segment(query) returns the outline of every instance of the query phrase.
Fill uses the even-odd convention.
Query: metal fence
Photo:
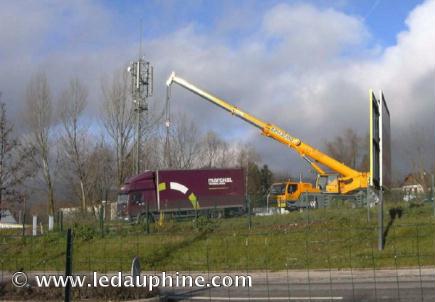
[[[167,219],[150,223],[145,222],[131,223],[119,221],[98,221],[95,216],[79,215],[64,218],[61,226],[59,220],[54,231],[31,237],[31,232],[4,230],[0,233],[0,263],[2,284],[9,282],[12,273],[18,271],[64,274],[66,264],[66,229],[71,228],[74,234],[72,265],[73,273],[87,274],[94,271],[102,273],[128,272],[131,268],[133,257],[139,257],[143,274],[164,272],[202,275],[208,278],[216,274],[229,275],[252,275],[252,287],[186,288],[160,288],[158,294],[172,301],[188,300],[291,301],[317,300],[372,301],[435,301],[435,221],[432,200],[425,195],[405,202],[403,196],[385,195],[384,237],[384,250],[378,250],[378,205],[362,204],[358,206],[351,206],[344,202],[335,202],[321,208],[306,208],[284,214],[254,216],[254,211],[249,211],[252,215],[222,219],[201,216],[193,219]],[[100,298],[104,300],[113,299],[113,293],[105,292]],[[82,292],[76,298],[83,298],[90,289],[83,290],[73,289]],[[16,297],[22,297],[23,293],[16,291]]]

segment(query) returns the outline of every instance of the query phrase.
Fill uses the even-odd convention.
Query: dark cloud
[[[155,66],[155,93],[150,107],[157,112],[163,110],[166,90],[164,82],[172,70],[195,84],[259,117],[278,125],[322,150],[324,140],[332,138],[346,128],[351,127],[364,136],[368,129],[368,91],[371,87],[376,91],[383,89],[390,105],[393,138],[397,146],[412,145],[412,140],[402,137],[410,124],[425,125],[426,133],[433,131],[434,110],[435,40],[435,1],[427,1],[412,11],[406,21],[408,30],[398,34],[396,45],[383,50],[371,42],[372,37],[362,18],[349,15],[335,9],[320,9],[312,5],[300,4],[292,5],[280,4],[262,13],[261,22],[254,30],[240,29],[247,33],[235,43],[223,43],[224,39],[199,31],[194,23],[185,26],[174,32],[144,41],[144,54]],[[12,3],[4,6],[0,15],[0,39],[5,46],[0,51],[0,89],[15,114],[23,108],[25,87],[30,75],[37,70],[45,70],[55,96],[72,76],[80,77],[90,90],[89,118],[95,117],[101,102],[101,81],[115,69],[124,68],[138,53],[138,44],[124,45],[116,41],[125,41],[116,30],[111,13],[98,2],[82,1],[67,4],[54,2],[29,1],[29,9],[23,10],[23,4]],[[252,142],[260,151],[265,162],[275,169],[296,171],[307,169],[298,156],[279,144],[260,136],[252,127],[179,88],[174,88],[171,108],[174,114],[178,112],[186,113],[196,121],[203,131],[213,129],[228,138]],[[222,25],[217,32],[220,37],[227,32],[237,32],[238,22],[232,21],[228,28]],[[11,34],[10,27],[16,28],[16,35]],[[13,19],[19,14],[20,20]]]

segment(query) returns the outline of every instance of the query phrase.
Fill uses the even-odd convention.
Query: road
[[[293,270],[273,272],[267,271],[243,272],[179,272],[180,276],[184,275],[205,277],[205,283],[210,282],[210,277],[217,275],[222,276],[229,275],[234,279],[235,275],[244,276],[248,275],[252,277],[252,287],[221,287],[217,288],[181,287],[159,287],[158,291],[161,297],[166,297],[168,301],[353,301],[357,302],[392,301],[414,302],[419,301],[435,301],[435,267],[426,267],[425,268],[364,270],[311,270],[307,271]],[[31,272],[27,274],[31,280],[36,275],[63,275],[63,272]],[[141,276],[161,276],[161,272],[141,272]],[[2,281],[11,279],[11,272],[1,272]],[[77,275],[89,275],[89,272],[76,272]],[[108,272],[106,276],[115,276],[116,272]],[[175,276],[177,272],[166,272],[167,275]],[[90,275],[88,281],[92,280]]]
[[[161,293],[167,297],[169,301],[364,301],[368,302],[375,301],[435,301],[435,268],[430,268],[416,269],[385,270],[321,271],[256,272],[251,274],[253,286],[249,288],[222,288],[160,288]],[[213,273],[203,275],[213,275]]]

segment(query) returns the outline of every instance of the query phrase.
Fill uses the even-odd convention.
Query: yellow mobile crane
[[[304,159],[309,163],[318,174],[315,187],[308,183],[296,182],[288,182],[272,186],[272,194],[275,194],[278,203],[278,207],[289,208],[292,203],[296,202],[303,193],[319,193],[344,194],[359,192],[357,191],[367,188],[369,184],[369,173],[355,170],[303,142],[298,138],[294,137],[282,129],[275,125],[265,122],[218,98],[199,88],[185,80],[177,76],[173,71],[166,83],[168,90],[173,83],[175,83],[249,123],[254,126],[260,129],[262,134],[275,140],[293,149]],[[328,173],[319,166],[320,164],[328,168],[334,173]],[[275,189],[280,188],[279,192]]]

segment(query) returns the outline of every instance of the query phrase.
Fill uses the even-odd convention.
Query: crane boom
[[[173,72],[167,80],[166,84],[169,88],[173,82],[201,97],[247,122],[261,130],[262,134],[275,140],[293,149],[302,157],[309,162],[314,169],[321,175],[328,175],[317,163],[321,164],[342,176],[337,182],[331,186],[337,189],[330,189],[331,192],[344,193],[350,192],[357,189],[366,188],[368,184],[368,173],[357,171],[351,168],[318,150],[303,142],[298,138],[291,135],[284,130],[277,126],[263,121],[254,116],[223,100],[214,96],[179,77]]]

